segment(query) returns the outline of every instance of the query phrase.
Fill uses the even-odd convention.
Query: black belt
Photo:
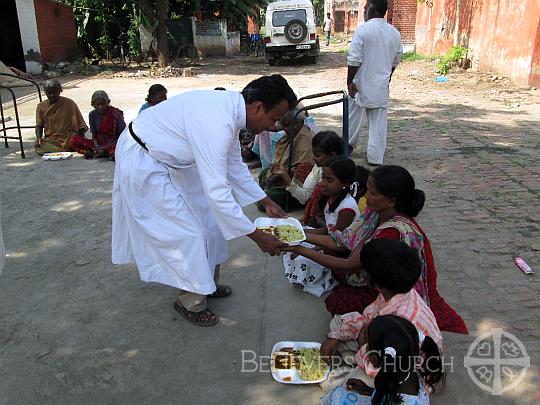
[[[148,151],[148,149],[145,144],[134,132],[132,128],[132,123],[130,122],[128,126],[129,131],[134,140],[143,148]]]

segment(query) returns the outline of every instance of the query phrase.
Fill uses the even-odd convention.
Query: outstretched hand
[[[283,209],[276,203],[268,197],[263,198],[260,202],[263,206],[268,216],[272,218],[285,218],[288,216],[287,215]]]

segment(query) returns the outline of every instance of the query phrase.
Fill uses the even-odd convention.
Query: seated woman
[[[72,100],[68,98],[60,96],[62,89],[60,82],[57,80],[48,80],[43,83],[43,88],[48,100],[40,102],[37,106],[36,111],[36,126],[35,133],[36,137],[35,148],[36,152],[40,155],[51,152],[72,151],[71,140],[74,135],[84,136],[88,128],[76,103]]]
[[[73,148],[78,152],[84,154],[86,159],[94,157],[100,158],[105,156],[114,161],[116,143],[121,133],[126,127],[122,111],[110,105],[110,99],[105,91],[99,90],[94,92],[91,98],[91,104],[95,109],[89,113],[90,128],[92,135],[92,141],[77,136],[73,138],[72,143]]]
[[[443,338],[436,322],[434,315],[426,303],[414,288],[422,270],[417,250],[400,241],[379,239],[366,243],[360,254],[362,266],[368,285],[379,292],[376,300],[365,309],[363,313],[353,312],[342,315],[335,315],[330,323],[330,330],[327,338],[320,348],[321,356],[332,358],[338,354],[346,364],[333,372],[325,383],[323,389],[327,390],[334,386],[344,378],[343,373],[359,373],[365,376],[365,380],[372,387],[372,380],[380,370],[371,363],[365,344],[365,330],[376,316],[391,314],[398,315],[410,321],[422,336],[430,337],[438,347],[442,348]]]
[[[273,132],[271,131],[265,130],[255,136],[252,149],[253,154],[254,153],[259,157],[261,164],[262,170],[266,170],[270,168],[275,154],[275,149],[277,144],[281,138],[285,135],[284,131]],[[249,164],[248,168],[252,168]]]
[[[167,89],[163,85],[159,84],[155,84],[149,87],[147,98],[146,96],[146,101],[140,108],[139,113],[144,110],[157,104],[163,101],[167,100]]]
[[[348,252],[348,258],[335,257],[301,247],[289,247],[284,250],[297,253],[331,269],[334,277],[341,285],[332,290],[326,301],[327,309],[333,314],[341,314],[355,311],[360,312],[376,298],[376,291],[366,285],[361,276],[357,275],[361,251],[364,244],[373,239],[385,239],[400,240],[419,251],[421,263],[421,275],[415,286],[416,290],[429,305],[435,316],[441,330],[467,334],[467,327],[462,319],[444,300],[438,293],[436,281],[437,275],[429,241],[419,225],[414,219],[422,209],[425,201],[425,193],[415,188],[414,180],[407,170],[398,166],[381,166],[372,171],[368,177],[366,198],[367,208],[359,221],[354,223],[343,232],[336,231],[330,235],[307,235],[307,241],[324,249],[337,252]]]
[[[270,167],[266,170],[261,171],[259,178],[259,183],[262,189],[266,191],[267,195],[274,201],[282,207],[295,208],[304,206],[286,191],[286,187],[289,176],[288,174],[289,154],[289,142],[291,135],[294,139],[292,159],[293,177],[298,177],[303,182],[312,168],[312,159],[313,159],[311,147],[312,139],[311,131],[304,123],[304,117],[303,113],[298,114],[298,109],[295,108],[284,116],[280,122],[281,126],[286,134],[277,142],[273,161]]]

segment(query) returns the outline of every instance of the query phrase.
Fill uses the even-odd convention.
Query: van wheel
[[[269,59],[268,62],[269,66],[275,66],[276,64],[276,60],[274,59]]]
[[[309,56],[305,57],[305,60],[306,64],[316,64],[317,62],[317,57],[315,56]]]

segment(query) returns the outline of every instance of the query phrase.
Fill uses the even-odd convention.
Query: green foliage
[[[424,60],[433,61],[437,59],[440,59],[440,56],[436,55],[427,56],[414,52],[407,52],[402,55],[402,61],[413,61]]]
[[[438,63],[437,67],[440,74],[447,74],[451,67],[457,62],[465,57],[468,49],[459,45],[454,45],[449,51],[446,55],[442,56]]]

